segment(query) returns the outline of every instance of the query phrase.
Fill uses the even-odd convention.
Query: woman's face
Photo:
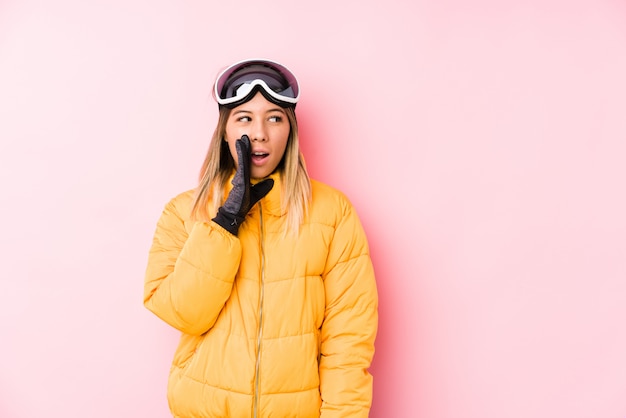
[[[290,124],[284,109],[268,101],[261,93],[257,93],[251,100],[232,109],[226,124],[226,137],[231,155],[237,164],[236,140],[240,138],[245,134],[249,137],[251,145],[251,165],[250,170],[251,178],[263,178],[268,176],[276,169],[284,154],[290,133]]]

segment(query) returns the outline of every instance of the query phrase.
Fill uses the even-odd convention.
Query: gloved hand
[[[228,196],[223,206],[218,209],[218,213],[212,220],[237,237],[239,227],[244,220],[246,215],[253,206],[262,198],[267,195],[274,185],[274,179],[266,179],[254,185],[250,184],[251,145],[248,135],[243,135],[241,138],[236,140],[236,147],[238,158],[237,170],[232,182],[233,187]]]

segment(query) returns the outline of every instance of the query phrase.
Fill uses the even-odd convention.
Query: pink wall
[[[358,208],[370,239],[380,290],[380,330],[373,372],[376,381],[372,417],[477,418],[623,418],[626,414],[626,199],[626,5],[620,0],[432,1],[337,2],[332,0],[256,2],[106,0],[0,1],[0,249],[0,418],[68,417],[168,417],[164,388],[177,334],[142,307],[142,281],[151,235],[163,205],[173,194],[193,186],[217,113],[209,94],[212,78],[222,65],[248,56],[265,56],[284,62],[300,75],[304,98],[298,108],[306,155],[313,176],[343,189]]]

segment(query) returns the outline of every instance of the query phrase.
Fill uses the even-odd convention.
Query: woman
[[[169,376],[168,401],[174,417],[368,417],[372,395],[372,378],[368,371],[373,355],[377,321],[377,292],[367,241],[357,214],[345,196],[333,188],[309,178],[300,150],[295,108],[301,93],[295,76],[285,67],[273,61],[255,59],[236,63],[218,75],[213,92],[219,107],[219,120],[201,171],[198,188],[178,195],[167,204],[157,224],[146,273],[144,303],[147,308],[182,333]]]

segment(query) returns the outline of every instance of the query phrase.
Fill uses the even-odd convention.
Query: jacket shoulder
[[[338,204],[344,204],[351,205],[350,201],[344,193],[338,189],[325,183],[315,180],[311,180],[312,189],[313,201],[322,201],[326,203],[334,202]]]
[[[352,204],[347,196],[341,191],[332,186],[319,181],[311,180],[312,188],[311,221],[334,225],[341,221],[344,218],[356,215]]]
[[[165,206],[164,211],[172,214],[178,217],[183,221],[187,221],[189,220],[193,203],[195,191],[194,189],[191,189],[180,193],[170,199]]]

